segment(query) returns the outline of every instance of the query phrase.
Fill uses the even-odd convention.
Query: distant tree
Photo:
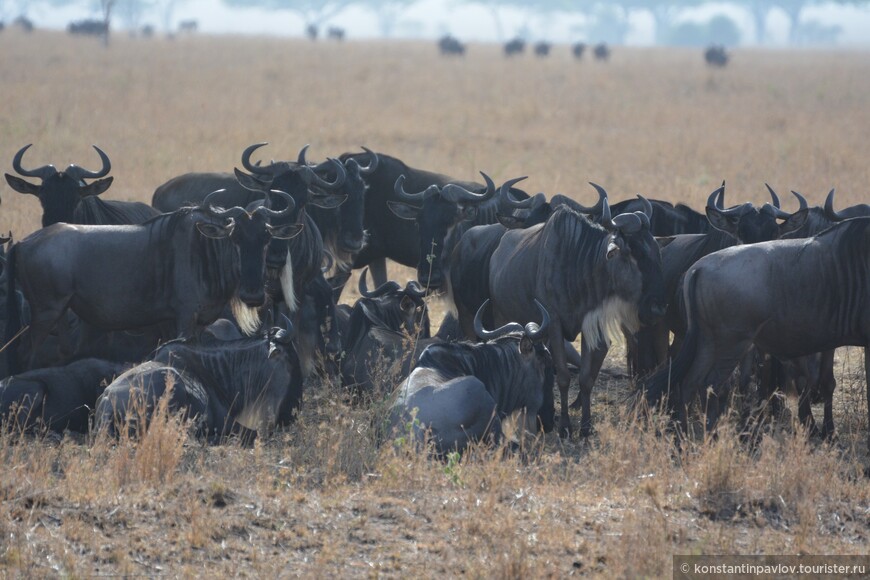
[[[252,7],[279,10],[286,10],[297,14],[303,21],[303,31],[312,25],[319,28],[325,21],[333,17],[351,5],[359,3],[355,0],[223,0],[228,6],[244,8],[245,7]]]
[[[723,15],[717,15],[707,22],[682,22],[672,27],[667,39],[669,44],[681,46],[693,46],[700,47],[712,44],[731,46],[738,44],[740,39],[740,31],[738,26],[730,17]]]
[[[419,0],[357,0],[354,4],[360,5],[375,13],[377,18],[381,35],[386,38],[392,36],[400,15]]]
[[[155,4],[148,0],[117,0],[116,10],[115,11],[118,17],[127,29],[132,30],[139,30],[142,20],[144,14],[154,8]]]

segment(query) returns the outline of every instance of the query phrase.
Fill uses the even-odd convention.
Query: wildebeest
[[[583,42],[577,42],[573,44],[571,48],[573,56],[577,59],[581,59],[586,49],[587,45]]]
[[[603,43],[596,44],[593,49],[593,53],[596,59],[596,60],[605,61],[609,60],[611,53],[610,49],[607,44],[602,42]]]
[[[29,33],[34,30],[35,26],[32,20],[27,17],[23,15],[20,15],[12,21],[12,25],[17,26],[24,32]]]
[[[108,24],[109,23],[103,20],[91,19],[86,19],[78,21],[70,22],[67,27],[67,32],[73,35],[94,36],[102,36],[107,35],[109,30]]]
[[[300,224],[272,225],[268,222],[292,210],[293,200],[286,192],[274,192],[288,207],[278,212],[262,205],[250,212],[240,207],[215,208],[207,197],[202,208],[187,208],[159,216],[143,224],[126,226],[86,226],[58,224],[39,230],[11,248],[7,260],[11,296],[16,279],[31,308],[30,342],[32,354],[69,308],[85,322],[102,330],[126,330],[162,323],[172,324],[172,336],[190,337],[218,318],[225,306],[229,303],[246,332],[252,333],[259,324],[256,309],[265,302],[265,250],[272,238],[288,239],[301,231]],[[14,310],[7,319],[7,339],[19,329]],[[14,372],[14,351],[10,348],[10,371]],[[61,343],[64,351],[70,351],[70,345]]]
[[[553,357],[561,398],[561,434],[571,434],[568,407],[568,389],[570,377],[566,359],[565,341],[572,341],[582,332],[581,351],[588,356],[582,358],[579,401],[582,405],[581,434],[591,432],[591,390],[609,346],[609,336],[623,328],[635,332],[641,325],[654,323],[664,314],[667,303],[664,293],[660,249],[649,230],[649,213],[639,212],[619,215],[612,219],[605,189],[593,184],[599,194],[600,226],[566,206],[559,207],[545,223],[526,229],[509,231],[503,235],[490,261],[489,286],[496,325],[511,321],[528,321],[535,299],[540,300],[552,318],[547,340]]]
[[[27,145],[17,152],[13,160],[13,168],[20,176],[40,178],[41,184],[37,185],[10,174],[5,174],[6,179],[11,188],[20,193],[35,195],[43,208],[42,223],[44,227],[60,222],[96,225],[131,224],[141,223],[159,214],[145,203],[112,200],[104,201],[98,197],[102,193],[112,184],[113,177],[105,178],[112,166],[107,155],[95,145],[93,147],[101,158],[102,166],[99,171],[90,171],[76,165],[70,165],[65,171],[58,171],[52,164],[29,170],[22,167],[21,162],[24,154],[32,145]],[[88,185],[84,179],[98,179]]]
[[[319,32],[318,26],[314,24],[310,24],[306,26],[305,31],[306,36],[312,41],[316,41],[318,36]]]
[[[344,40],[346,35],[346,32],[344,28],[333,26],[327,27],[327,38],[340,42]]]
[[[533,322],[527,324],[509,323],[493,331],[484,330],[479,312],[474,324],[483,343],[475,344],[465,342],[431,345],[422,354],[415,369],[403,384],[392,406],[388,424],[394,434],[410,433],[419,444],[428,437],[439,456],[454,451],[462,452],[470,443],[488,439],[497,444],[502,436],[501,421],[517,410],[525,414],[520,424],[528,431],[537,433],[539,425],[545,432],[551,431],[554,423],[553,390],[553,361],[545,345],[550,320],[546,309],[536,301],[542,320],[540,324]]]
[[[430,198],[435,195],[433,185],[440,189],[447,187],[448,194],[453,195],[459,188],[478,194],[487,191],[487,186],[474,182],[461,180],[439,173],[413,168],[397,158],[378,152],[379,163],[376,170],[365,176],[368,189],[366,193],[364,222],[368,237],[367,244],[354,260],[353,269],[369,266],[375,284],[379,286],[387,281],[385,257],[410,267],[417,267],[433,249],[429,245],[421,254],[421,232],[417,227],[413,208],[405,208],[404,213],[408,219],[403,219],[391,210],[396,202],[419,207],[428,190]],[[476,218],[465,223],[464,227],[480,223],[495,223],[498,200],[492,199],[478,206]],[[447,205],[448,212],[423,218],[435,224],[448,223],[457,218],[457,204]],[[401,190],[424,192],[423,195],[412,196],[411,200],[401,197]],[[524,192],[511,188],[511,196],[523,200],[528,197]],[[363,154],[346,154],[339,156],[345,163],[348,158],[360,158]],[[404,176],[401,189],[397,191],[396,184],[400,176]],[[442,248],[436,247],[435,252],[441,253]],[[466,214],[470,214],[475,210],[467,209]],[[439,236],[431,236],[430,241]]]
[[[62,367],[56,367],[33,370],[3,379],[0,383],[0,420],[6,429],[28,431],[42,427],[60,433],[66,430],[82,433],[88,433],[90,415],[96,405],[97,399],[107,384],[130,366],[97,359],[83,359]]]
[[[540,41],[534,44],[534,54],[539,57],[544,57],[548,56],[552,47],[552,44],[546,41]]]
[[[865,347],[865,371],[870,377],[870,253],[870,218],[853,218],[838,224],[811,238],[794,240],[780,240],[728,248],[702,258],[689,269],[682,287],[689,331],[675,360],[643,383],[646,401],[654,407],[666,396],[669,408],[680,416],[682,424],[687,425],[687,406],[699,397],[707,418],[707,427],[712,428],[719,416],[728,393],[722,384],[751,346],[783,359],[790,359],[849,345]]]
[[[442,55],[455,55],[460,56],[464,55],[466,47],[463,43],[453,36],[448,34],[440,38],[438,42],[438,46],[439,50]]]
[[[95,430],[117,434],[126,429],[134,435],[147,427],[139,421],[149,422],[161,396],[168,396],[167,410],[172,413],[181,412],[194,421],[196,435],[216,442],[231,434],[239,434],[248,441],[254,435],[263,436],[275,427],[289,424],[302,401],[302,377],[292,338],[292,326],[288,320],[287,329],[272,328],[267,334],[229,342],[209,340],[201,341],[180,339],[168,342],[156,350],[151,360],[134,367],[117,378],[107,387],[98,401],[94,420]]]
[[[409,345],[415,347],[419,353],[422,349],[417,343],[419,338],[425,341],[430,338],[429,318],[423,299],[426,292],[415,282],[409,282],[404,289],[396,282],[390,281],[369,292],[365,282],[366,273],[365,269],[360,277],[359,290],[361,297],[348,312],[346,321],[341,321],[344,356],[341,363],[341,384],[357,393],[370,394],[376,391],[372,376],[376,374],[376,366],[383,369],[385,378],[397,374],[390,367],[396,362],[417,360],[413,353],[407,353]]]
[[[194,19],[189,19],[180,21],[178,25],[178,29],[180,33],[192,33],[197,32],[198,28],[198,21]]]
[[[522,54],[525,49],[525,41],[520,38],[515,38],[505,43],[504,48],[504,52],[505,56],[510,57],[516,54]]]
[[[704,55],[705,62],[710,66],[719,67],[721,68],[726,66],[729,60],[729,56],[724,46],[715,44],[710,46],[705,50]]]

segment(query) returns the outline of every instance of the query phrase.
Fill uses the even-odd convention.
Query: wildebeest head
[[[367,165],[361,166],[358,160],[352,157],[348,158],[345,163],[347,177],[344,186],[344,192],[348,197],[339,209],[339,248],[343,251],[351,253],[359,252],[365,245],[367,236],[364,227],[364,216],[365,194],[367,187],[362,175],[371,174],[378,166],[378,155],[367,148],[361,147],[368,153],[370,160]]]
[[[424,338],[430,338],[430,322],[425,302],[425,290],[415,281],[409,281],[403,290],[396,281],[389,281],[372,291],[368,290],[366,280],[368,269],[364,269],[360,276],[358,289],[361,296],[360,302],[370,320],[377,319],[383,327],[393,329],[401,329],[409,335]]]
[[[479,205],[493,197],[496,193],[495,185],[490,177],[481,172],[486,184],[486,190],[481,193],[471,191],[455,184],[448,184],[442,187],[432,185],[422,192],[412,193],[405,192],[403,187],[405,175],[400,175],[395,184],[395,193],[401,199],[421,205],[411,205],[407,203],[391,201],[387,203],[391,211],[402,219],[415,220],[418,228],[420,243],[420,261],[417,267],[417,280],[429,289],[439,289],[444,281],[442,262],[445,254],[444,245],[453,228],[462,221],[474,219],[477,215]]]
[[[543,402],[537,414],[544,432],[551,432],[555,423],[555,411],[553,393],[554,374],[552,357],[546,345],[550,321],[550,317],[545,307],[536,299],[534,301],[542,316],[542,323],[529,322],[524,326],[515,322],[508,323],[492,331],[486,330],[483,325],[483,313],[490,301],[488,297],[477,311],[474,320],[474,331],[483,342],[495,342],[511,336],[514,341],[518,337],[517,346],[521,368],[510,369],[510,373],[524,382],[530,376],[543,377]]]
[[[802,207],[792,215],[781,211],[779,199],[773,190],[767,185],[773,204],[765,203],[760,209],[755,207],[750,202],[727,209],[724,208],[724,184],[709,195],[706,211],[709,222],[714,228],[727,233],[744,243],[756,243],[774,240],[803,226],[808,214],[806,200],[797,195]],[[781,224],[777,223],[777,219],[786,220]]]
[[[594,215],[600,215],[599,223],[612,234],[605,251],[606,269],[610,277],[610,286],[620,298],[631,304],[637,304],[638,319],[645,325],[655,324],[665,313],[667,304],[660,248],[650,229],[651,204],[642,196],[638,196],[644,204],[644,210],[626,213],[611,217],[606,191],[600,185],[592,184],[599,194],[599,202],[595,207],[583,209]]]
[[[866,204],[860,204],[843,209],[838,212],[834,208],[834,198],[835,190],[831,189],[825,201],[824,210],[825,217],[832,222],[839,222],[848,219],[858,217],[866,217],[870,216],[870,207]]]
[[[59,171],[52,165],[47,165],[31,170],[23,169],[21,162],[24,154],[33,144],[29,144],[18,151],[13,160],[13,169],[20,175],[27,177],[35,177],[41,179],[41,184],[37,185],[7,173],[5,177],[11,188],[18,192],[37,196],[43,208],[42,223],[44,227],[60,222],[72,222],[74,210],[83,197],[100,194],[107,190],[113,181],[113,177],[103,178],[109,173],[111,166],[108,156],[95,145],[93,146],[102,160],[102,168],[98,171],[90,171],[73,164],[69,165],[65,171]],[[88,185],[84,179],[98,179]]]
[[[204,215],[209,219],[198,221],[195,225],[202,236],[215,239],[229,238],[233,244],[238,255],[240,267],[239,300],[249,307],[260,307],[265,301],[265,259],[267,248],[272,239],[286,240],[298,234],[302,229],[302,224],[294,223],[272,225],[271,220],[278,222],[294,210],[294,202],[290,195],[282,191],[272,191],[271,196],[284,201],[284,207],[278,211],[264,204],[251,210],[239,207],[224,209],[211,205],[215,195],[223,190],[218,190],[205,198],[202,207]]]

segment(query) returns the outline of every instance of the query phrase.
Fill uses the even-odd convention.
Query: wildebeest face
[[[660,248],[647,226],[639,231],[631,233],[620,231],[615,232],[607,252],[608,269],[610,273],[612,286],[619,297],[631,304],[636,304],[640,322],[646,325],[654,324],[664,315],[667,306]]]
[[[43,227],[61,222],[72,222],[75,209],[83,197],[100,194],[107,190],[113,181],[112,177],[101,179],[112,169],[107,155],[94,145],[102,161],[102,168],[98,171],[90,171],[72,164],[64,171],[58,172],[52,164],[31,170],[24,169],[21,164],[24,153],[31,145],[20,149],[13,160],[13,169],[24,177],[38,177],[42,183],[37,185],[7,173],[5,177],[11,188],[18,192],[37,196],[43,209],[42,223]],[[98,180],[88,184],[84,181],[85,178]]]
[[[347,198],[339,209],[339,239],[340,247],[344,252],[355,253],[361,251],[365,244],[366,240],[363,221],[366,185],[361,175],[359,164],[353,159],[349,159],[346,163],[347,176],[344,187]]]

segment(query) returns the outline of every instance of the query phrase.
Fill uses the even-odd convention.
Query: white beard
[[[258,308],[245,305],[238,297],[234,297],[230,303],[232,312],[240,328],[245,335],[250,336],[254,335],[259,330],[261,323]]]
[[[613,339],[619,337],[623,328],[632,334],[640,329],[640,322],[635,305],[615,296],[610,296],[584,317],[581,328],[582,335],[591,347],[598,348],[604,344],[609,347]]]
[[[295,293],[293,275],[292,260],[289,250],[287,256],[284,266],[281,271],[279,277],[282,293],[287,307],[290,313],[294,313],[298,310],[298,305]]]

